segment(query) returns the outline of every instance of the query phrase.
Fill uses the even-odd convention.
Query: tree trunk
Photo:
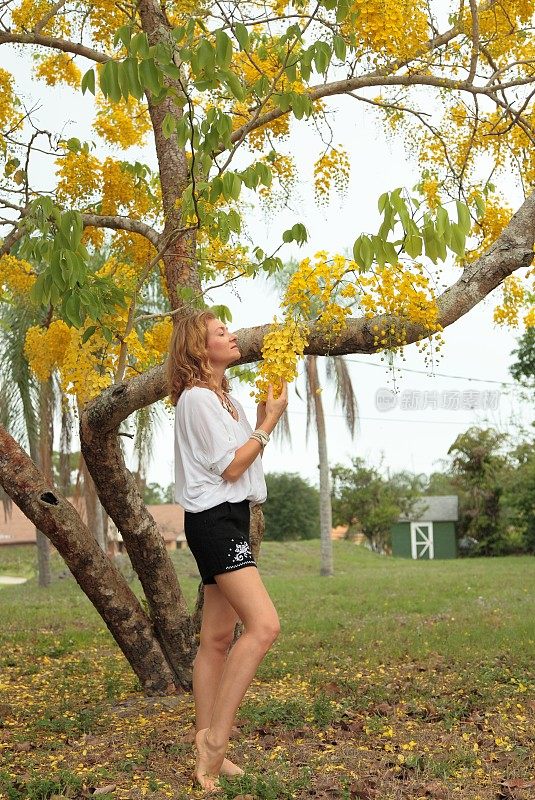
[[[82,456],[81,464],[83,479],[83,494],[86,512],[87,526],[92,532],[97,542],[105,554],[107,552],[108,539],[107,534],[107,524],[105,528],[105,512],[100,501],[95,485],[84,459]]]
[[[39,436],[39,465],[46,482],[52,485],[53,420],[54,407],[52,378],[40,383],[40,413]],[[36,530],[36,537],[38,572],[38,583],[40,587],[48,587],[51,583],[50,556],[50,544],[48,539],[40,530]]]
[[[194,627],[186,602],[179,585],[175,569],[156,524],[144,504],[132,474],[126,467],[118,439],[118,432],[116,428],[109,429],[110,415],[107,411],[110,395],[100,395],[101,403],[93,402],[87,414],[82,415],[80,433],[83,457],[95,483],[102,504],[120,532],[133,567],[141,582],[148,604],[158,640],[174,673],[176,682],[184,688],[190,688],[192,665],[197,646]],[[111,389],[112,398],[120,397],[125,391],[126,384],[119,384]]]
[[[309,378],[309,384],[314,404],[315,415],[318,444],[319,468],[320,512],[321,552],[320,565],[320,576],[333,576],[332,533],[332,514],[330,480],[325,420],[318,374],[316,356],[308,356],[306,361]]]
[[[60,553],[80,586],[102,617],[114,638],[135,672],[147,694],[168,694],[176,690],[174,678],[154,634],[151,623],[128,584],[109,558],[104,554],[89,530],[83,523],[73,506],[47,482],[34,463],[1,425],[0,428],[0,482],[7,493],[29,519],[45,534]]]

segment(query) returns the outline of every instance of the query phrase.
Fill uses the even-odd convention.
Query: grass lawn
[[[265,659],[241,707],[229,756],[247,770],[244,778],[225,783],[219,797],[276,800],[288,798],[487,800],[535,798],[535,559],[528,557],[415,562],[407,559],[386,558],[344,541],[334,542],[335,578],[319,578],[319,542],[264,543],[259,568],[281,616],[282,634]],[[204,796],[191,788],[193,703],[191,695],[162,698],[144,698],[136,679],[97,613],[71,577],[56,578],[50,590],[35,585],[35,548],[1,546],[0,574],[29,577],[27,584],[0,587],[0,798],[40,800],[54,796],[87,797],[95,792],[117,798],[185,799]],[[195,564],[188,551],[172,554],[185,593],[192,606],[198,582]],[[57,554],[52,563],[56,577],[65,569]]]

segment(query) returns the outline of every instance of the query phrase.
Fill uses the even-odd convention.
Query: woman
[[[249,533],[250,503],[263,503],[267,497],[261,459],[264,447],[287,405],[287,387],[285,382],[279,398],[274,400],[270,384],[267,402],[258,404],[256,431],[252,430],[238,401],[228,394],[227,367],[241,357],[235,337],[213,313],[202,310],[177,320],[171,341],[168,368],[169,393],[175,406],[175,500],[185,508],[185,535],[198,567],[204,587],[204,604],[199,648],[193,666],[193,686],[196,714],[196,764],[194,778],[207,791],[216,788],[217,775],[240,775],[243,771],[225,757],[236,711],[264,656],[280,631],[278,615],[261,579],[250,549]],[[238,619],[244,624],[244,632],[227,656]]]

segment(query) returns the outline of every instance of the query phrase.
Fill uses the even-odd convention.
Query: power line
[[[473,425],[474,420],[465,421],[461,420],[447,420],[400,418],[394,418],[386,415],[389,413],[385,411],[385,415],[380,417],[362,416],[358,415],[358,421],[363,420],[373,421],[404,422],[408,423],[445,424],[449,425],[454,424],[465,426]],[[345,419],[345,414],[328,413],[324,413],[324,417]],[[305,415],[307,411],[288,409],[287,412],[290,415],[294,414]],[[245,405],[244,408],[250,411],[256,410],[256,407]]]
[[[395,366],[395,369],[401,371],[422,374],[431,377],[443,377],[477,382],[481,382],[498,384],[502,386],[509,386],[519,388],[518,384],[513,382],[501,381],[494,379],[486,379],[477,377],[457,375],[437,372],[430,373],[425,370],[421,370],[413,368]],[[377,363],[359,359],[345,358],[343,359],[347,362],[358,363],[368,366],[377,367],[383,369],[388,368],[388,365],[384,364],[377,364]]]

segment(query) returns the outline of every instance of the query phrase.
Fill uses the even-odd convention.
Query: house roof
[[[13,502],[11,517],[5,517],[3,507],[0,502],[0,544],[33,544],[36,540],[36,534],[34,525]],[[178,538],[184,538],[184,509],[177,504],[148,505],[147,507],[154,519],[165,542],[174,541]],[[85,505],[82,499],[70,497],[69,501],[75,506],[85,522]],[[112,524],[110,519],[110,529],[112,529]]]
[[[414,504],[412,512],[409,516],[401,514],[398,519],[399,522],[413,521],[458,521],[458,496],[454,495],[446,495],[444,496],[426,496],[422,497]]]

